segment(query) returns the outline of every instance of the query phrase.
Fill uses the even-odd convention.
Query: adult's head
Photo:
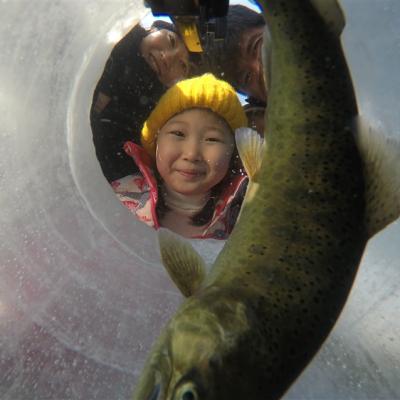
[[[191,63],[189,53],[182,39],[173,25],[162,21],[156,21],[151,27],[149,32],[142,40],[140,46],[140,51],[147,63],[157,75],[159,81],[168,87],[172,86],[176,82],[189,76]]]
[[[265,21],[262,14],[242,5],[231,5],[229,9],[227,17],[227,32],[222,49],[218,49],[218,54],[213,55],[218,70],[218,74],[233,85],[238,90],[248,95],[264,102],[266,101],[266,92],[264,80],[261,53],[263,41],[263,34],[266,27]]]
[[[110,102],[114,104],[113,109],[107,108],[113,115],[106,115],[108,119],[119,122],[129,127],[129,130],[139,129],[161,95],[166,89],[177,81],[188,77],[192,72],[193,63],[188,61],[191,57],[177,31],[174,25],[165,21],[157,20],[148,28],[143,27],[140,23],[133,27],[125,37],[121,39],[114,48],[108,60],[101,78],[95,90],[93,109],[98,114],[102,113]]]
[[[187,78],[187,72],[182,63],[186,66],[188,52],[181,44],[182,40],[178,39],[177,33],[173,24],[162,21],[155,21],[150,28],[143,27],[140,23],[135,25],[114,47],[95,90],[91,112],[91,122],[96,153],[104,173],[108,180],[111,181],[131,173],[133,169],[132,159],[121,150],[124,143],[132,137],[132,131],[137,135],[133,139],[138,143],[142,125],[167,87],[178,79]],[[150,39],[162,31],[161,39],[171,39],[166,44],[166,59],[162,71],[157,74],[157,70],[143,57],[140,49],[142,42]],[[173,51],[171,42],[176,44],[176,57],[171,61],[168,57]],[[157,36],[153,47],[160,46]]]

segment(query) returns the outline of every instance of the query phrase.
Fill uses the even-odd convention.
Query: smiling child
[[[131,142],[125,143],[125,151],[133,158],[142,173],[135,175],[130,175],[112,183],[118,197],[140,220],[157,229],[161,226],[168,228],[184,237],[226,239],[232,229],[237,217],[247,180],[236,166],[238,162],[234,137],[234,130],[247,125],[246,116],[235,91],[228,83],[217,79],[210,73],[202,76],[178,82],[165,93],[144,124],[141,134],[142,147]]]

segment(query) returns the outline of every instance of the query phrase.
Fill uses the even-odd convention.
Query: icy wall
[[[89,124],[89,111],[92,93],[116,38],[146,12],[141,1],[115,0],[27,0],[11,1],[1,0],[0,5],[0,374],[0,398],[5,400],[84,399],[115,400],[129,398],[150,346],[162,327],[181,301],[181,297],[160,265],[154,232],[135,221],[115,197],[102,174],[96,159]],[[349,301],[337,325],[319,354],[288,393],[285,399],[400,399],[400,279],[400,225],[398,221],[373,239],[368,247]],[[384,134],[400,139],[400,78],[398,72],[400,61],[400,3],[396,0],[342,0],[347,19],[343,40],[353,75],[362,114]],[[218,242],[196,243],[210,263],[222,244]]]

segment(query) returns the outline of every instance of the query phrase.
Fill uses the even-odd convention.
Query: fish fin
[[[254,181],[256,176],[259,171],[261,167],[263,156],[264,151],[266,146],[265,141],[256,131],[247,127],[244,127],[236,129],[235,134],[235,138],[238,151],[240,157],[246,172],[250,180],[250,181]]]
[[[392,138],[385,135],[376,128],[372,126],[363,117],[358,117],[356,123],[356,138],[357,144],[363,159],[365,180],[366,184],[366,227],[370,238],[400,216],[400,142]]]
[[[312,4],[316,10],[323,19],[328,27],[332,32],[338,36],[342,33],[345,25],[345,19],[343,11],[337,0],[310,0]]]
[[[168,273],[173,281],[184,296],[188,297],[194,294],[199,288],[205,279],[206,271],[204,263],[201,257],[188,242],[178,236],[167,229],[160,228],[158,232],[158,237],[162,261]]]

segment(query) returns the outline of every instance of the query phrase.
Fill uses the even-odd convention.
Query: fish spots
[[[276,181],[280,181],[284,180],[285,176],[283,172],[282,171],[278,171],[273,174],[273,180]]]
[[[277,212],[278,211],[276,207],[271,207],[271,206],[269,207],[265,207],[262,213],[263,213],[263,215],[268,217],[269,216],[275,215]]]
[[[258,255],[264,255],[267,248],[265,245],[261,244],[251,244],[248,249],[248,250],[251,254]]]
[[[287,239],[293,237],[294,232],[292,227],[290,226],[274,226],[276,227],[272,227],[269,229],[272,235],[273,235],[277,238],[282,238]]]
[[[285,199],[298,205],[305,200],[308,202],[309,201],[309,197],[308,195],[309,193],[307,188],[302,188],[295,186],[294,187],[290,187],[285,189],[283,191]]]

